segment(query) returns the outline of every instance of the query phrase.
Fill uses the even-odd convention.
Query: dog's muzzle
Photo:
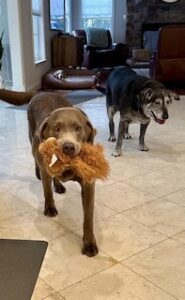
[[[165,119],[161,119],[157,117],[153,111],[151,111],[153,116],[154,121],[155,121],[159,124],[164,124],[165,123]]]

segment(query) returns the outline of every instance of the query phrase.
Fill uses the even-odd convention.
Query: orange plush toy
[[[62,176],[62,173],[67,170],[73,170],[75,176],[85,182],[89,183],[95,181],[96,179],[100,179],[104,180],[107,178],[109,171],[109,165],[103,154],[103,148],[100,144],[94,145],[83,143],[79,154],[73,157],[67,155],[62,152],[62,150],[58,149],[57,144],[57,140],[53,137],[51,137],[39,145],[39,152],[43,155],[44,159],[48,172],[52,176]],[[53,162],[53,158],[56,160]]]

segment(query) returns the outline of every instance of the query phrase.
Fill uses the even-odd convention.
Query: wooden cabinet
[[[76,67],[81,65],[83,57],[83,47],[82,47],[80,39],[76,37],[72,36],[56,36],[52,41],[52,63],[53,67],[66,67],[71,66]]]

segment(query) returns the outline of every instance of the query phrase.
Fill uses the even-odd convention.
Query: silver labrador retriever
[[[58,144],[66,154],[75,155],[79,153],[82,142],[93,143],[95,132],[96,132],[85,113],[79,109],[72,107],[72,105],[59,94],[51,93],[39,93],[35,95],[31,93],[15,92],[0,89],[0,99],[12,104],[21,105],[30,101],[28,108],[29,137],[32,147],[32,152],[35,160],[36,172],[37,178],[41,179],[43,187],[45,200],[45,206],[44,213],[46,216],[53,217],[58,214],[55,205],[52,189],[52,180],[56,192],[61,193],[65,193],[65,188],[60,181],[74,180],[79,182],[81,186],[81,191],[84,215],[84,220],[83,229],[84,229],[82,253],[88,256],[95,256],[98,252],[98,250],[93,232],[93,219],[94,205],[95,183],[89,184],[83,182],[70,171],[66,171],[62,177],[58,178],[56,177],[52,178],[47,172],[41,155],[38,150],[40,142],[50,137],[54,137],[58,140]]]

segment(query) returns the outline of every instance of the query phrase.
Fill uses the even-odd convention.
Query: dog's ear
[[[172,102],[174,100],[179,101],[180,100],[180,96],[176,93],[171,91],[169,91],[169,95]]]
[[[79,108],[77,108],[83,115],[84,117],[85,115],[86,123],[85,127],[86,142],[93,144],[94,139],[95,135],[96,137],[97,131],[93,126],[89,120],[88,117],[84,111]]]
[[[146,88],[144,89],[140,92],[139,97],[142,101],[146,103],[150,101],[152,94],[152,89],[150,88]]]
[[[87,117],[86,126],[86,142],[93,144],[95,135],[96,135],[97,131],[92,125],[90,121],[89,121]]]
[[[44,120],[39,127],[38,132],[39,138],[41,142],[45,139],[47,138],[46,129],[47,131],[48,124],[48,120],[50,115],[48,115]]]

